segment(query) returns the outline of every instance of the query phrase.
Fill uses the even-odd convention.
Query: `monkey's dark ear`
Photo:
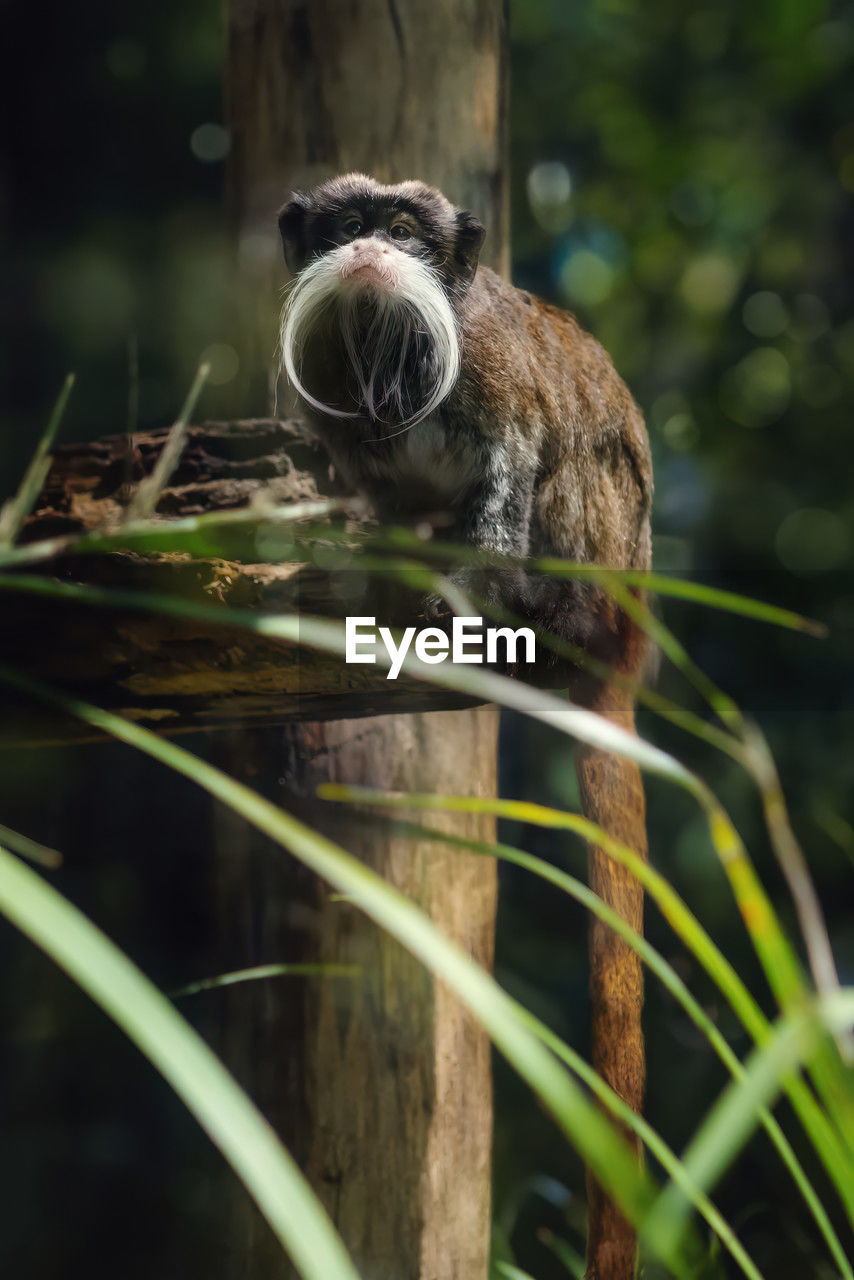
[[[474,275],[477,265],[478,256],[485,234],[485,228],[477,218],[469,212],[464,210],[458,210],[456,214],[456,228],[457,236],[455,250],[455,255],[463,270],[464,278],[471,279]]]
[[[307,197],[302,192],[295,192],[290,199],[281,209],[278,214],[278,222],[286,264],[292,274],[296,274],[305,263],[307,256],[307,244],[306,225],[309,203]]]

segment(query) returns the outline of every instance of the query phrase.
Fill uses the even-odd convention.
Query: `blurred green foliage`
[[[854,509],[842,453],[847,446],[854,365],[854,325],[850,313],[852,194],[854,187],[854,94],[849,75],[854,29],[851,13],[818,3],[681,5],[613,3],[564,4],[535,0],[514,7],[513,129],[516,274],[582,314],[612,354],[647,413],[657,452],[659,559],[699,569],[745,557],[796,571],[852,567]]]
[[[854,205],[854,10],[822,1],[513,0],[511,128],[515,279],[576,312],[608,348],[646,413],[656,456],[656,563],[823,618],[832,630],[824,643],[670,602],[664,616],[696,659],[768,732],[825,907],[844,981],[854,978],[854,807],[854,625],[852,443]],[[7,10],[0,171],[0,441],[0,495],[13,491],[69,367],[79,375],[62,433],[70,439],[170,421],[202,355],[214,366],[199,412],[211,417],[258,411],[244,400],[229,233],[222,207],[222,32],[220,7],[207,0],[88,0],[72,9],[54,2]],[[6,1126],[0,1266],[25,1280],[99,1274],[169,1278],[214,1269],[220,1256],[211,1226],[232,1189],[211,1173],[214,1158],[132,1054],[47,964],[15,940],[3,938],[11,980],[0,1013],[15,1050],[1,1062],[15,1123]],[[3,821],[67,852],[61,886],[89,910],[118,922],[113,932],[164,986],[242,963],[242,956],[204,956],[201,837],[214,840],[210,816],[195,796],[176,814],[152,769],[101,747],[4,760]],[[497,1207],[523,1265],[541,1280],[567,1275],[541,1233],[550,1230],[580,1243],[584,1173],[520,1084],[498,1065]],[[585,1046],[588,1020],[584,914],[519,871],[506,868],[497,953],[500,979],[577,1046]],[[761,1137],[724,1181],[717,1199],[768,1277],[824,1276],[812,1229]],[[650,784],[650,850],[757,993],[765,992],[745,933],[691,802]],[[677,1148],[695,1129],[723,1081],[720,1066],[668,998],[649,986],[649,1120]],[[785,917],[792,919],[781,880],[761,833],[756,798],[737,767],[644,715],[642,730],[707,777],[737,820]],[[503,794],[574,805],[570,754],[544,730],[508,716],[504,729]],[[651,911],[648,931],[743,1051],[737,1030]],[[584,857],[576,844],[533,829],[505,835],[544,856]],[[140,839],[162,849],[159,869],[119,855]],[[110,777],[116,802],[104,816],[92,773]],[[667,669],[662,690],[695,705]]]
[[[667,603],[662,612],[690,652],[768,730],[828,916],[844,979],[854,975],[850,828],[853,773],[852,656],[854,649],[854,513],[850,459],[854,368],[851,267],[854,224],[854,11],[813,2],[693,4],[531,0],[512,6],[513,55],[512,127],[514,259],[517,281],[570,307],[608,348],[646,413],[656,461],[656,565],[810,612],[830,624],[830,640],[818,644]],[[587,1018],[583,914],[571,917],[517,874],[503,900],[501,963],[523,994],[579,1044]],[[729,894],[695,816],[679,801],[649,784],[651,855],[684,893],[755,991],[764,991]],[[799,1210],[757,1141],[716,1197],[767,1276],[824,1275]],[[649,984],[647,1017],[650,1077],[648,1113],[677,1146],[688,1136],[720,1083],[717,1067],[664,996]],[[514,1200],[523,1176],[553,1178],[549,1195],[525,1199],[516,1233],[522,1262],[543,1278],[565,1274],[536,1235],[544,1225],[566,1234],[566,1219],[579,1216],[580,1170],[542,1162],[544,1136],[534,1124],[523,1135],[512,1125],[499,1130],[499,1205]],[[759,829],[755,800],[738,769],[641,715],[641,729],[705,774],[741,823],[775,898],[788,910],[785,892]],[[505,726],[505,792],[564,804],[574,800],[569,753],[556,756],[536,729],[509,721]],[[686,964],[652,912],[650,936],[678,966]],[[541,833],[524,832],[526,845],[553,857],[556,844]],[[669,696],[685,697],[681,683],[665,669],[658,682]],[[705,986],[689,964],[684,974],[700,994]],[[709,992],[710,1008],[733,1031]],[[526,922],[539,918],[536,938]]]

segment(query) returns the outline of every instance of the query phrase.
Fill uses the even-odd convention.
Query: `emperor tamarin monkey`
[[[618,568],[647,569],[650,562],[651,462],[641,414],[603,349],[566,313],[512,286],[477,262],[485,230],[474,216],[452,205],[440,192],[414,180],[387,187],[362,174],[349,174],[292,197],[278,215],[286,261],[294,279],[282,314],[281,361],[314,429],[345,479],[368,494],[386,520],[445,510],[450,515],[449,537],[490,553],[554,556]],[[641,669],[644,648],[637,631],[605,594],[588,586],[483,572],[470,584],[631,676]],[[642,980],[637,956],[610,931],[594,922],[591,937],[594,1064],[614,1089],[637,1110],[643,1102]],[[586,815],[643,854],[646,848],[643,791],[636,766],[598,752],[582,750],[577,762]],[[634,1233],[592,1182],[587,1276],[601,1280],[629,1280],[634,1272]],[[634,928],[642,927],[642,892],[636,880],[595,847],[590,853],[591,884]],[[583,685],[587,704],[632,730],[633,700],[612,684]]]

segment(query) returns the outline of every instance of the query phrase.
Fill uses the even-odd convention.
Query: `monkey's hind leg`
[[[640,960],[634,951],[608,927],[594,917],[590,932],[593,1068],[638,1113],[644,1104],[645,1058],[641,1016],[643,1000],[643,978]],[[575,756],[584,815],[645,858],[647,853],[644,792],[640,773],[635,763],[583,746]],[[634,1230],[588,1172],[588,1213],[587,1280],[633,1280],[636,1266],[636,1238]],[[599,848],[591,845],[588,852],[590,887],[638,932],[643,928],[643,889],[637,880]],[[627,730],[634,732],[634,706],[630,695],[611,686],[601,686],[589,704],[592,709]],[[640,1156],[638,1141],[626,1132],[626,1139]]]

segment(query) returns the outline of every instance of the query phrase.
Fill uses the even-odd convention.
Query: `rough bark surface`
[[[417,178],[439,187],[452,201],[475,211],[489,229],[482,259],[499,271],[509,272],[508,193],[505,154],[507,115],[506,0],[424,0],[420,3],[373,0],[229,0],[227,33],[226,118],[232,139],[227,174],[227,198],[236,231],[243,288],[244,323],[250,366],[267,368],[274,343],[278,287],[282,280],[281,249],[274,214],[291,189],[309,186],[339,173],[362,170],[385,182]],[[267,379],[268,408],[275,403],[272,378]]]
[[[292,1103],[294,1080],[304,1091],[295,1115],[296,1145],[361,1271],[374,1280],[485,1280],[488,1271],[491,1098],[488,1046],[482,1034],[451,999],[357,913],[315,888],[294,885],[289,921],[283,918],[272,879],[261,912],[271,920],[266,942],[280,950],[291,941],[295,911],[301,914],[308,954],[363,957],[364,976],[350,986],[326,985],[287,1019],[267,1018],[263,1054],[249,1036],[237,1036],[248,1080],[261,1105],[276,1118]],[[507,267],[506,170],[506,6],[499,0],[403,5],[395,1],[230,0],[227,22],[226,122],[233,139],[226,184],[246,286],[246,332],[255,335],[255,356],[262,363],[272,348],[281,258],[273,213],[291,190],[355,168],[387,180],[416,176],[441,187],[450,198],[471,208],[491,228],[484,261],[500,269]],[[288,727],[254,737],[251,750],[240,744],[237,759],[273,795],[282,789],[324,829],[341,832],[340,816],[317,812],[310,801],[315,785],[326,778],[415,789],[495,794],[497,720],[492,707],[462,711]],[[487,861],[468,862],[452,850],[392,839],[381,821],[357,828],[351,820],[342,831],[348,845],[428,911],[439,928],[483,962],[491,959],[496,868]],[[241,1249],[239,1224],[236,1237],[241,1276],[267,1280],[281,1269],[256,1232],[252,1249]],[[221,905],[229,916],[253,889],[237,872]],[[452,829],[491,836],[493,823],[452,820]]]
[[[345,665],[339,657],[220,624],[172,617],[149,611],[117,610],[43,599],[22,592],[8,611],[0,636],[0,661],[15,663],[27,672],[164,732],[282,723],[316,717],[365,717],[393,710],[470,706],[472,701],[402,677],[392,684],[378,666]],[[372,613],[385,618],[388,590],[351,571],[325,571],[295,559],[273,562],[290,530],[268,526],[259,543],[233,529],[219,553],[202,557],[117,553],[99,557],[67,556],[27,569],[116,589],[146,590],[181,599],[263,613],[295,610],[322,617]],[[339,499],[354,531],[365,506],[336,486],[326,458],[293,421],[249,420],[191,426],[184,455],[158,505],[158,513],[172,519],[247,508],[264,500],[284,504]],[[164,429],[133,436],[118,436],[58,448],[43,494],[26,530],[27,539],[65,538],[118,524],[134,484],[151,471],[166,438]],[[88,731],[78,723],[12,703],[1,693],[0,745],[30,745],[59,740],[86,740]]]
[[[248,938],[258,961],[278,955],[359,965],[358,977],[314,980],[303,988],[271,983],[225,993],[222,1051],[299,1157],[364,1275],[399,1280],[471,1280],[485,1275],[490,1200],[491,1096],[488,1041],[452,995],[431,979],[422,966],[357,911],[247,834],[234,831],[222,839],[218,877],[223,946],[244,955]],[[318,783],[333,779],[402,790],[416,784],[430,790],[490,794],[495,767],[495,709],[392,717],[288,728],[278,737],[276,799],[335,838],[419,905],[477,961],[491,965],[496,882],[491,861],[394,833],[383,821],[356,822],[337,806],[322,806],[313,796]],[[275,1241],[248,1204],[232,1243],[243,1276],[289,1275]],[[270,765],[258,752],[271,746],[273,735],[232,737],[223,755],[223,764],[266,777]],[[438,818],[435,827],[487,840],[493,834],[488,819]],[[460,760],[476,761],[477,769],[467,768],[461,785]]]

